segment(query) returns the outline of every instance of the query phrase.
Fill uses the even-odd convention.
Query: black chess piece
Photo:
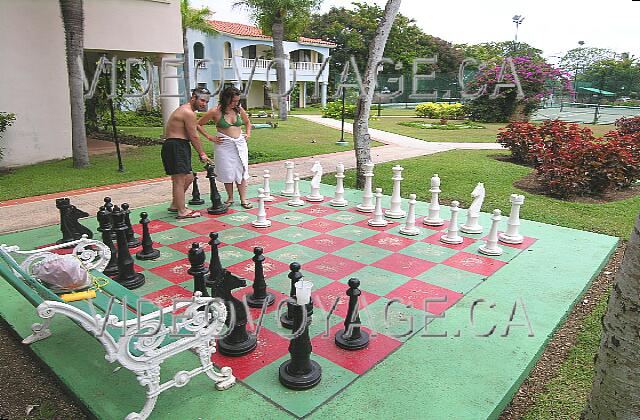
[[[98,231],[101,232],[101,238],[103,243],[110,249],[111,255],[109,262],[103,271],[104,274],[108,276],[114,276],[118,274],[118,268],[117,251],[110,234],[113,233],[110,213],[106,211],[105,207],[102,205],[97,213],[97,217],[99,224]]]
[[[114,206],[111,214],[113,222],[113,228],[116,232],[118,251],[118,275],[115,280],[128,289],[134,289],[142,286],[145,282],[145,276],[141,273],[136,273],[134,269],[134,262],[127,245],[126,231],[127,227],[124,220],[125,214],[118,206]]]
[[[219,194],[216,183],[215,166],[212,164],[207,164],[206,168],[207,172],[206,176],[209,180],[210,186],[210,192],[211,206],[207,210],[208,214],[223,214],[227,212],[229,207],[228,205],[223,203]]]
[[[205,201],[201,198],[198,183],[197,173],[193,172],[192,194],[192,196],[191,200],[189,200],[188,204],[193,205],[200,205],[205,204]]]
[[[79,223],[78,219],[86,217],[90,215],[70,204],[70,198],[61,198],[56,200],[56,206],[60,213],[60,227],[63,237],[56,242],[57,244],[61,244],[79,239],[85,234],[89,238],[93,238],[93,232]]]
[[[104,203],[104,207],[110,218],[111,218],[111,214],[113,210],[114,205],[113,205],[111,197],[107,196],[103,199]],[[112,241],[116,241],[116,234],[114,230],[111,230],[111,237]],[[113,225],[113,220],[111,220],[111,224]]]
[[[221,264],[219,253],[219,246],[221,242],[218,238],[218,233],[210,232],[209,236],[211,240],[207,243],[210,245],[211,251],[210,261],[209,268],[209,275],[206,279],[205,284],[208,287],[213,287],[215,281],[224,279],[224,270]]]
[[[291,358],[280,365],[279,370],[279,381],[286,387],[293,390],[302,390],[312,388],[320,382],[322,373],[321,366],[315,361],[310,358],[312,347],[311,341],[309,335],[309,326],[311,322],[311,316],[303,314],[307,311],[307,305],[292,304],[291,314],[293,319],[293,330],[298,334],[289,342],[289,351]]]
[[[154,260],[160,257],[160,251],[153,248],[153,242],[151,238],[148,225],[150,222],[147,212],[140,212],[140,223],[142,227],[142,249],[136,255],[136,259],[141,260]]]
[[[188,259],[191,265],[188,273],[194,277],[194,292],[201,292],[203,297],[210,297],[205,286],[205,277],[209,270],[204,266],[205,258],[205,254],[204,249],[201,248],[199,243],[194,242],[188,252]]]
[[[267,287],[265,280],[263,265],[265,258],[263,254],[263,247],[254,247],[254,256],[252,259],[255,264],[255,275],[253,285],[253,294],[247,295],[246,299],[248,306],[254,308],[262,308],[266,301],[266,306],[270,306],[274,304],[275,300],[275,294],[266,291]]]
[[[257,345],[257,337],[253,334],[249,334],[246,329],[247,320],[247,316],[245,307],[240,300],[236,298],[232,295],[231,291],[237,288],[246,286],[246,279],[237,276],[225,269],[223,279],[216,279],[211,290],[211,296],[223,299],[229,313],[225,322],[230,329],[224,337],[218,341],[218,351],[222,354],[228,356],[242,356],[254,350]]]
[[[361,292],[359,289],[360,281],[355,278],[351,278],[348,282],[349,288],[346,293],[349,297],[348,310],[344,323],[344,328],[336,332],[335,337],[335,344],[339,347],[348,350],[359,350],[367,347],[369,342],[369,336],[367,332],[361,330],[359,312],[358,302]]]
[[[288,275],[288,277],[291,281],[290,290],[290,297],[295,299],[296,295],[295,283],[296,283],[303,278],[303,274],[300,272],[301,268],[300,264],[296,262],[292,262],[289,267],[291,271]],[[287,311],[281,315],[280,319],[281,325],[285,328],[289,329],[293,329],[293,318],[291,314],[292,304],[293,303],[287,302]],[[310,317],[313,313],[313,304],[311,300],[307,305],[307,312]]]
[[[137,247],[141,245],[140,239],[135,237],[135,233],[132,226],[130,219],[130,211],[128,202],[121,205],[121,209],[125,215],[124,219],[127,227],[126,234],[128,247],[133,248]]]

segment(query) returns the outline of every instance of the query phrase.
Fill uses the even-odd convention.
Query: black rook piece
[[[322,370],[320,365],[309,358],[312,350],[312,346],[309,335],[309,326],[311,322],[311,318],[308,314],[305,318],[303,311],[307,311],[307,306],[303,305],[291,304],[291,314],[293,318],[293,330],[297,335],[289,342],[289,351],[291,358],[280,365],[279,372],[279,381],[286,387],[293,390],[302,390],[310,388],[318,384],[321,379]]]
[[[134,272],[134,262],[127,245],[126,231],[127,227],[124,220],[125,215],[123,211],[118,208],[118,206],[114,206],[112,212],[113,228],[116,232],[118,248],[118,274],[116,281],[128,289],[134,289],[141,286],[145,283],[145,278],[143,274]]]
[[[136,253],[136,259],[141,260],[152,260],[157,259],[160,255],[160,251],[153,248],[153,242],[150,235],[148,224],[151,222],[148,218],[148,213],[143,212],[139,215],[141,216],[140,223],[142,227],[142,250]]]
[[[130,215],[129,204],[124,203],[120,206],[125,215],[125,223],[127,227],[126,234],[128,247],[133,248],[137,247],[141,245],[141,241],[135,237],[135,233],[133,230],[130,219]]]
[[[114,276],[118,274],[117,252],[111,236],[113,231],[111,221],[111,217],[110,213],[106,211],[105,207],[101,206],[97,214],[97,218],[99,223],[98,231],[101,232],[102,241],[111,250],[111,256],[109,261],[103,272],[106,276]]]
[[[198,243],[194,242],[188,252],[188,259],[191,266],[188,272],[194,279],[194,292],[201,292],[203,297],[210,297],[205,287],[205,275],[210,271],[204,266],[205,258],[205,253]]]
[[[335,342],[338,347],[348,350],[359,350],[368,346],[369,340],[369,334],[365,331],[361,331],[360,324],[358,301],[361,294],[359,289],[360,281],[355,278],[351,278],[348,282],[349,288],[346,293],[349,298],[348,311],[344,323],[344,328],[336,332],[335,338]]]
[[[262,247],[254,247],[254,256],[252,259],[255,264],[255,276],[253,284],[253,293],[247,296],[246,298],[248,306],[255,308],[262,308],[265,302],[267,306],[271,306],[275,301],[275,294],[266,291],[267,287],[264,276],[263,263],[265,259]]]
[[[211,164],[206,165],[207,175],[206,177],[209,179],[210,187],[210,191],[211,207],[206,210],[210,214],[225,214],[228,210],[228,205],[224,204],[221,199],[220,195],[218,191],[216,183],[215,166]]]
[[[56,206],[60,213],[60,227],[63,237],[56,242],[60,244],[79,239],[85,234],[89,238],[93,237],[92,231],[79,223],[78,218],[89,217],[89,214],[81,210],[70,204],[70,198],[61,198],[56,200]]]
[[[210,238],[209,244],[211,248],[211,254],[209,268],[209,275],[204,283],[208,287],[213,287],[216,281],[222,281],[224,277],[224,270],[221,264],[218,248],[221,242],[218,238],[218,233],[210,232],[209,236]]]
[[[197,173],[193,172],[192,194],[192,198],[193,199],[189,200],[188,204],[193,205],[201,205],[205,203],[205,201],[201,198],[197,179]]]

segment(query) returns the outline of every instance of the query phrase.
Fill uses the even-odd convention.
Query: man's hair
[[[211,95],[211,92],[207,89],[203,87],[198,87],[192,90],[192,96],[200,97],[202,95]]]

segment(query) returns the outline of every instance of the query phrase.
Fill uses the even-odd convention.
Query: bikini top
[[[236,126],[239,127],[243,125],[243,122],[241,118],[239,113],[237,113],[236,121],[234,123],[230,124],[230,123],[226,121],[225,116],[226,115],[222,114],[220,119],[216,124],[217,127],[222,128],[227,128],[232,126]]]

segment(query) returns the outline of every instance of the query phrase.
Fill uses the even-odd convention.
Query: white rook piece
[[[324,196],[320,195],[320,184],[321,178],[323,174],[323,169],[319,161],[315,161],[314,165],[312,166],[311,170],[314,174],[311,183],[311,193],[305,198],[311,202],[320,202],[324,200]]]
[[[257,219],[251,223],[253,227],[260,228],[266,228],[271,226],[271,221],[267,219],[266,215],[265,206],[264,201],[265,203],[265,198],[264,189],[260,188],[258,190],[258,208]]]
[[[429,205],[427,217],[423,220],[423,224],[431,226],[440,226],[444,224],[444,220],[440,216],[440,209],[439,200],[438,196],[441,191],[440,188],[440,179],[437,174],[433,174],[435,175],[431,178],[431,186],[430,190],[431,194],[431,200]]]
[[[468,210],[466,223],[460,226],[460,231],[470,234],[478,234],[483,231],[483,227],[478,222],[482,205],[484,200],[485,194],[484,184],[479,182],[471,194],[473,199],[472,203]]]
[[[498,225],[502,218],[501,216],[501,212],[499,209],[495,209],[491,218],[492,224],[488,235],[485,244],[479,247],[478,251],[483,254],[493,256],[497,256],[503,254],[503,249],[497,245],[498,239]]]
[[[374,218],[368,221],[368,225],[376,227],[382,227],[387,226],[388,222],[384,219],[384,215],[382,209],[382,188],[376,188],[375,199],[375,205]]]
[[[270,174],[270,170],[265,168],[263,176],[263,188],[265,197],[264,200],[266,202],[273,202],[274,200],[273,196],[271,196],[270,189],[270,184],[269,180],[271,176]]]
[[[374,211],[375,207],[373,203],[372,183],[372,179],[374,175],[373,171],[374,167],[373,163],[370,162],[363,164],[364,171],[363,175],[365,178],[365,183],[362,198],[362,203],[357,205],[356,207],[358,211],[366,213],[370,213]]]
[[[294,170],[295,164],[291,161],[287,161],[285,164],[286,172],[285,181],[284,185],[285,185],[284,189],[281,191],[281,195],[286,196],[293,196],[294,190]]]
[[[399,233],[412,236],[420,234],[420,229],[416,226],[415,221],[415,212],[416,198],[416,194],[410,194],[409,205],[406,221],[404,226],[400,228]]]
[[[459,244],[463,243],[463,239],[458,233],[459,230],[457,221],[459,209],[459,201],[452,201],[450,210],[451,212],[451,217],[449,226],[446,233],[440,237],[440,241],[449,244]]]
[[[295,173],[293,178],[294,180],[294,191],[292,197],[288,202],[288,205],[293,206],[302,206],[306,203],[301,199],[299,188],[299,177],[298,173]]]
[[[344,172],[344,163],[338,163],[336,167],[336,188],[334,198],[330,201],[330,205],[336,207],[343,207],[348,205],[348,201],[344,197],[344,190],[343,181],[345,177]]]
[[[385,216],[396,219],[405,217],[406,215],[405,211],[401,207],[401,195],[400,188],[401,190],[402,173],[403,169],[400,165],[395,165],[392,169],[394,174],[392,178],[393,184],[392,194],[391,199],[391,204],[389,209],[385,211]]]
[[[511,205],[511,211],[508,219],[506,232],[500,233],[498,237],[501,242],[512,244],[521,244],[525,238],[518,232],[520,224],[520,208],[523,204],[525,199],[524,195],[511,194],[510,199]]]

